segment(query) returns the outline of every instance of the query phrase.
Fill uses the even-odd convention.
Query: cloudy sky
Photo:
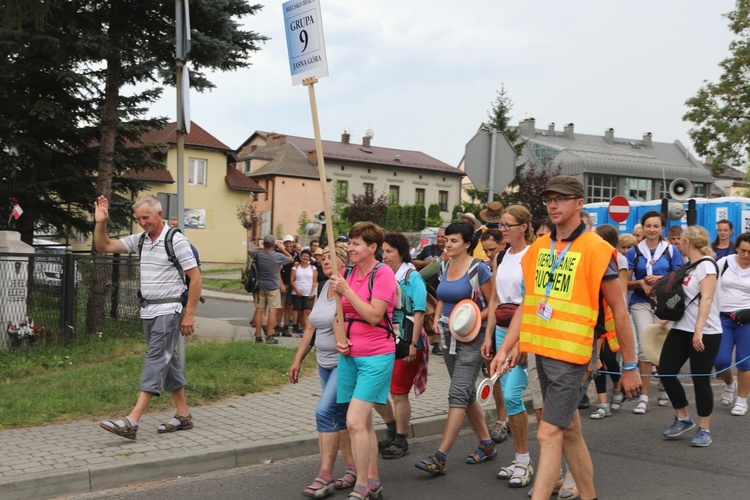
[[[718,63],[727,56],[731,37],[723,14],[734,8],[734,0],[718,0],[538,1],[476,0],[461,2],[442,0],[381,0],[375,1],[321,0],[329,74],[315,85],[322,139],[339,140],[344,129],[351,133],[353,142],[359,143],[367,128],[374,130],[373,146],[422,151],[455,167],[461,161],[466,143],[486,116],[502,84],[513,102],[512,123],[534,116],[540,129],[555,121],[558,129],[572,121],[577,132],[598,134],[613,126],[617,137],[636,139],[651,131],[656,142],[680,141],[692,149],[688,136],[690,124],[682,121],[685,100],[695,94],[704,80],[716,80],[720,74]],[[309,137],[314,137],[307,87],[292,85],[288,63],[281,0],[256,0],[265,6],[260,13],[245,20],[246,27],[271,38],[252,59],[253,66],[240,71],[212,76],[217,88],[204,94],[190,93],[192,119],[230,147],[237,148],[255,129]],[[169,88],[151,114],[174,117],[174,91]]]

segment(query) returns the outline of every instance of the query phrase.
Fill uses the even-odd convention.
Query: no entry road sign
[[[630,206],[628,200],[623,196],[618,195],[613,198],[610,202],[608,208],[608,212],[611,219],[618,223],[622,223],[626,221],[629,215],[630,211]]]

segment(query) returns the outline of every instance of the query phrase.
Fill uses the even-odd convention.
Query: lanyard
[[[555,260],[552,265],[549,272],[548,282],[546,286],[545,295],[545,299],[549,298],[550,295],[555,272],[563,260],[565,255],[571,246],[573,241],[571,239],[567,244],[563,250],[560,254]],[[551,239],[551,257],[555,255],[555,241]]]

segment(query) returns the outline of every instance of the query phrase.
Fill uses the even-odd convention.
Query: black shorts
[[[293,310],[298,311],[311,310],[313,306],[314,300],[313,298],[294,295],[293,298]]]

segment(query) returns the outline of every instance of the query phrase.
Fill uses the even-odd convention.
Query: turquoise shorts
[[[360,357],[339,356],[338,370],[337,403],[341,404],[348,403],[354,398],[366,402],[378,404],[385,404],[390,390],[392,372],[395,359],[395,353]]]

